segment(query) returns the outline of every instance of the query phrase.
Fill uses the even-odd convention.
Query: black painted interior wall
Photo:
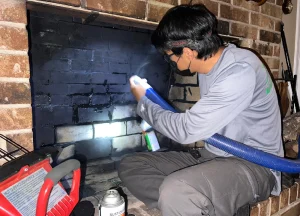
[[[147,78],[149,83],[163,96],[167,97],[169,85],[169,70],[162,57],[150,43],[151,31],[128,27],[114,26],[103,23],[93,23],[89,25],[84,25],[81,20],[43,13],[31,12],[29,25],[31,66],[31,82],[33,96],[34,138],[35,148],[56,143],[55,128],[60,126],[85,125],[85,124],[115,122],[112,118],[112,111],[116,105],[132,105],[136,103],[130,92],[128,80],[134,74]],[[112,149],[109,139],[96,139],[96,145],[106,145],[105,153],[100,156],[110,156]],[[85,147],[95,145],[95,140],[91,140],[84,143]],[[138,120],[138,117],[134,116],[116,121]]]

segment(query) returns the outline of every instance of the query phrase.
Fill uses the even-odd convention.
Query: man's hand
[[[138,102],[144,95],[145,97],[146,91],[142,86],[143,85],[136,84],[134,83],[133,78],[132,76],[129,81],[130,81],[131,91],[134,96]],[[146,79],[141,80],[144,82],[147,82]]]

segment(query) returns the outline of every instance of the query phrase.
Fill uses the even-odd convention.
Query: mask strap
[[[181,57],[181,54],[180,56],[176,62],[176,64],[177,64]]]
[[[190,62],[188,68],[189,69],[190,69],[191,61]]]

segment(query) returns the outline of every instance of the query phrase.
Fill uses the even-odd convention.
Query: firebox
[[[129,79],[132,75],[136,74],[147,79],[161,95],[167,98],[170,84],[170,72],[162,57],[150,43],[151,31],[130,27],[126,27],[104,23],[85,24],[79,19],[38,12],[30,12],[31,69],[34,125],[34,141],[36,149],[47,145],[64,146],[74,145],[76,154],[83,155],[88,160],[93,159],[120,156],[126,153],[146,150],[141,133],[141,129],[139,125],[139,119],[135,112],[136,102],[130,92]]]

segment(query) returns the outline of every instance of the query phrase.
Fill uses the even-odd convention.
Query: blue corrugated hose
[[[262,151],[246,145],[242,143],[232,140],[219,134],[216,134],[204,141],[226,152],[249,161],[271,169],[288,173],[300,173],[300,160],[291,160],[287,159],[268,153]],[[146,97],[155,103],[159,105],[164,109],[169,110],[173,112],[178,112],[171,106],[152,89],[154,88],[147,88],[146,91]]]

